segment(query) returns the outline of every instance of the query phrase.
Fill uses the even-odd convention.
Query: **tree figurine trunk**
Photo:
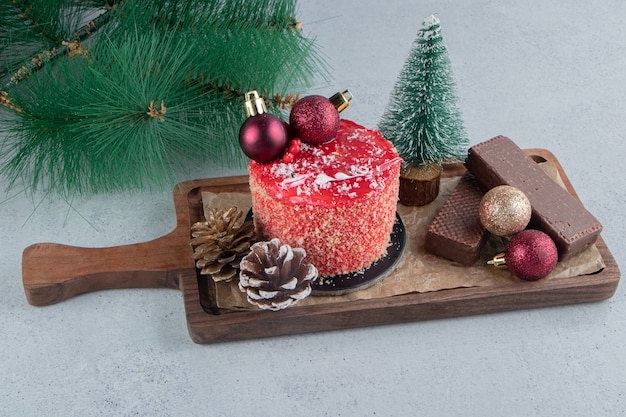
[[[441,172],[442,172],[442,166],[436,163],[429,163],[429,164],[417,166],[409,166],[401,170],[400,177],[399,199],[400,203],[406,206],[423,206],[428,204],[435,200],[439,193]]]

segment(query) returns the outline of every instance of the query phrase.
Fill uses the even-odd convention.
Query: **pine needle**
[[[127,0],[110,9],[109,23],[100,30],[80,54],[63,56],[5,90],[15,113],[0,125],[7,133],[7,141],[0,146],[0,173],[7,176],[13,185],[23,180],[32,190],[42,188],[66,195],[172,186],[173,179],[189,170],[189,163],[243,168],[247,160],[238,147],[236,134],[244,118],[241,99],[246,91],[256,89],[273,98],[276,93],[291,96],[327,75],[313,41],[304,37],[294,16],[295,1],[257,0],[253,2],[240,0],[211,2]]]

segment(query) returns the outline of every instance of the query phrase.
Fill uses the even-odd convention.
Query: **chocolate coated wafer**
[[[466,173],[462,177],[444,205],[436,215],[426,234],[425,247],[428,252],[460,263],[467,266],[474,264],[479,258],[481,247],[485,240],[488,233],[480,222],[479,215],[479,205],[485,191],[475,178],[470,173]]]
[[[602,229],[601,224],[581,203],[553,180],[522,150],[510,138],[498,136],[469,149],[466,165],[468,169],[481,184],[488,189],[501,185],[510,185],[523,191],[531,202],[533,212],[529,228],[536,228],[546,233],[554,240],[559,252],[559,260],[565,260],[584,250],[595,242]]]

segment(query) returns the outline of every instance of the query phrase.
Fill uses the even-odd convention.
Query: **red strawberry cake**
[[[342,119],[335,139],[321,145],[314,146],[303,143],[299,152],[288,162],[277,160],[267,163],[250,162],[249,168],[251,192],[255,226],[260,236],[265,239],[277,238],[293,247],[303,247],[307,253],[307,260],[317,267],[321,276],[330,276],[349,273],[364,269],[386,254],[395,217],[399,183],[399,172],[401,160],[392,144],[383,138],[379,132],[367,129],[351,121]]]

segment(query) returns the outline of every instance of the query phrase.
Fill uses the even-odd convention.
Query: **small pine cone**
[[[252,245],[250,253],[242,259],[240,266],[240,274],[239,289],[246,294],[249,302],[265,310],[277,311],[286,308],[309,295],[311,291],[311,282],[317,278],[318,274],[317,269],[312,265],[304,261],[306,254],[305,250],[301,248],[292,248],[288,245],[281,245],[279,239],[273,239],[269,242],[259,242]]]
[[[191,229],[192,237],[190,243],[194,249],[193,257],[196,261],[196,265],[202,275],[211,275],[214,281],[230,281],[237,275],[240,262],[243,257],[248,254],[250,246],[254,239],[254,226],[252,221],[243,222],[240,226],[237,221],[244,215],[235,206],[228,210],[208,209],[206,221],[193,224]]]

